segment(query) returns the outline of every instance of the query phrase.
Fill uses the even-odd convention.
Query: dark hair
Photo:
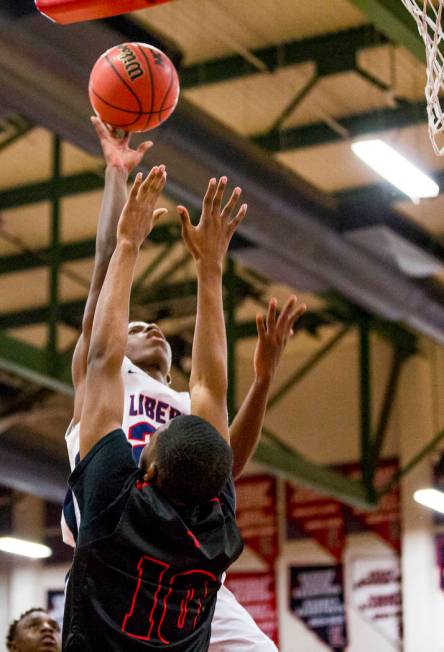
[[[190,505],[203,503],[218,495],[225,485],[232,470],[232,452],[231,448],[214,427],[202,418],[192,415],[175,417],[160,435],[156,442],[156,459],[159,475],[159,488],[174,502],[183,503]]]
[[[27,610],[23,613],[15,620],[10,624],[6,638],[6,646],[8,650],[12,650],[12,644],[15,639],[17,626],[26,616],[35,611],[40,612],[47,613],[46,609],[39,607],[34,607]]]

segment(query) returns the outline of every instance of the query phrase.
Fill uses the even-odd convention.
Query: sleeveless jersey
[[[124,410],[122,427],[132,448],[134,460],[138,463],[141,452],[150,439],[151,434],[158,428],[180,414],[190,414],[191,406],[189,392],[177,392],[166,385],[156,380],[125,357],[122,367],[122,372],[124,380]],[[62,535],[65,543],[74,547],[76,543],[80,519],[80,512],[76,499],[69,489],[64,502],[61,521]],[[75,468],[79,461],[79,450],[80,446],[79,437],[80,425],[71,423],[65,435],[71,471]]]

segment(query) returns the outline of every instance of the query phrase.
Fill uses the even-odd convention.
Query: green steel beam
[[[408,102],[403,100],[398,102],[396,108],[384,108],[346,116],[336,119],[339,125],[349,134],[349,138],[368,135],[385,130],[401,128],[427,122],[426,106],[424,102]],[[284,151],[324,144],[343,141],[345,136],[329,127],[326,123],[321,121],[299,127],[277,130],[264,134],[254,136],[253,141],[262,148],[272,151]]]
[[[254,460],[267,467],[278,475],[288,480],[308,487],[318,492],[326,494],[354,507],[369,510],[375,508],[376,502],[368,498],[366,490],[363,483],[348,478],[319,464],[314,463],[296,451],[281,450],[278,446],[261,440],[254,456]]]
[[[0,368],[4,369],[19,376],[27,379],[34,383],[68,395],[73,395],[70,376],[70,370],[65,370],[64,374],[56,375],[50,373],[46,351],[42,350],[20,341],[12,337],[5,333],[0,332]]]
[[[174,245],[174,243],[168,243],[162,247],[160,251],[157,255],[149,264],[145,269],[138,277],[134,283],[132,288],[132,292],[133,296],[137,296],[137,294],[147,290],[142,287],[146,281],[165,258],[170,251]]]
[[[178,301],[196,297],[197,285],[196,280],[192,279],[153,287],[146,291],[140,292],[137,297],[139,309],[144,306],[148,311],[151,305],[162,304],[173,301]],[[47,305],[11,313],[0,313],[0,330],[22,327],[38,323],[47,322],[49,318],[49,306]],[[83,313],[86,298],[84,299],[60,303],[60,320],[69,324],[77,322]],[[237,277],[236,285],[239,297],[243,297],[250,292],[248,283]],[[224,274],[224,285],[227,278]]]
[[[397,389],[403,365],[409,355],[397,347],[394,347],[392,363],[389,377],[385,391],[383,401],[380,412],[378,423],[372,444],[372,473],[373,477],[378,464],[386,433],[388,424],[392,410]]]
[[[13,126],[11,130],[5,129],[0,135],[0,151],[5,149],[21,138],[34,128],[34,124],[30,122],[25,118],[21,116],[16,116],[12,117],[9,117],[5,119],[9,126]]]
[[[420,62],[425,63],[425,50],[423,42],[419,35],[415,21],[403,5],[400,0],[350,0],[355,6],[363,12],[380,32],[393,42],[403,46],[408,49]]]
[[[58,135],[54,134],[52,140],[52,179],[54,187],[52,199],[50,229],[50,271],[48,335],[47,344],[48,367],[53,374],[57,371],[58,333],[58,324],[60,316],[59,299],[59,270],[61,261],[60,250],[60,200],[58,192],[58,188],[61,171],[61,141]]]
[[[417,453],[416,453],[406,465],[398,470],[393,476],[378,492],[378,497],[381,497],[393,489],[405,475],[409,472],[426,457],[435,450],[444,438],[444,429],[440,430],[436,436]]]
[[[29,250],[25,252],[0,257],[0,275],[34,269],[40,267],[48,266],[50,263],[50,256],[51,250],[49,247],[36,250]],[[95,253],[95,240],[91,239],[77,241],[61,245],[61,257],[64,262],[74,261],[93,257]]]
[[[279,131],[286,120],[301,103],[314,87],[320,79],[320,74],[316,71],[315,73],[308,81],[294,96],[277,117],[269,129],[269,132]]]
[[[33,269],[50,265],[51,247],[34,250],[29,250],[18,254],[14,254],[0,257],[0,275],[5,274]],[[62,244],[60,250],[60,256],[64,263],[93,257],[95,253],[95,239],[88,239],[69,243]],[[150,234],[150,242],[155,244],[172,243],[180,239],[180,225],[174,222],[156,225],[156,229]]]
[[[274,405],[284,396],[286,392],[298,382],[333,348],[345,335],[350,330],[350,325],[348,324],[342,328],[333,336],[300,367],[270,398],[268,402],[268,410]]]
[[[315,61],[321,74],[327,74],[348,70],[353,66],[355,54],[360,49],[381,45],[388,40],[371,25],[366,25],[351,29],[298,40],[252,51],[255,57],[261,60],[270,72],[288,66]],[[205,84],[206,85],[250,75],[264,74],[242,57],[237,55],[226,57],[184,67],[181,71],[181,86],[183,90]]]
[[[60,198],[103,188],[104,179],[100,172],[89,171],[60,177],[59,181],[54,181],[54,179],[23,185],[0,191],[0,209],[5,210],[10,208],[14,208],[29,204],[37,203],[51,200],[56,191]]]

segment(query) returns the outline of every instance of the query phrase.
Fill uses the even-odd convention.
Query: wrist
[[[223,272],[223,266],[222,262],[218,262],[213,260],[206,260],[201,258],[196,261],[196,270],[198,275],[204,275],[205,277],[212,276],[222,276]]]
[[[268,372],[263,372],[259,373],[255,372],[254,382],[255,386],[256,386],[262,390],[268,390],[272,382],[275,374],[271,371]]]
[[[115,162],[107,162],[105,172],[105,177],[113,177],[118,178],[126,182],[127,182],[129,175],[128,169],[123,164]]]
[[[140,245],[129,239],[123,236],[117,238],[116,250],[117,250],[128,255],[133,255],[137,256],[140,248]]]

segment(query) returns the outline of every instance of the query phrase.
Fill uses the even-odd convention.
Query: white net
[[[444,87],[444,56],[441,49],[444,38],[442,20],[444,0],[401,0],[404,5],[415,19],[420,34],[425,44],[427,67],[427,79],[425,91],[427,106],[430,139],[437,155],[444,155],[444,115],[439,96],[441,91]],[[418,2],[423,6],[419,6]]]

